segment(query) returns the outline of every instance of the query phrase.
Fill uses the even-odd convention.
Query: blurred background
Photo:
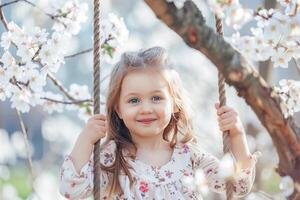
[[[25,146],[16,110],[11,108],[9,101],[0,101],[0,200],[39,199],[48,200],[65,199],[58,194],[58,186],[59,170],[65,155],[69,153],[77,137],[84,125],[84,121],[79,118],[77,112],[65,110],[60,113],[47,114],[40,106],[31,108],[30,112],[22,115],[28,133],[28,137],[32,151],[35,193],[32,190],[32,183],[26,158]],[[174,62],[189,93],[194,111],[194,123],[203,148],[220,158],[222,154],[222,142],[221,134],[218,129],[214,105],[218,100],[217,75],[217,70],[205,56],[185,45],[181,38],[174,33],[158,20],[144,2],[139,0],[110,0],[101,2],[102,15],[105,16],[112,12],[123,18],[129,32],[129,38],[122,50],[123,51],[147,48],[158,45],[166,48]],[[275,171],[278,161],[278,157],[268,134],[244,100],[238,97],[234,88],[227,87],[228,104],[237,110],[246,129],[248,142],[251,152],[258,150],[262,152],[262,157],[258,160],[255,183],[251,193],[245,199],[284,199],[283,192],[279,187],[281,178]],[[55,75],[67,88],[73,83],[88,86],[90,93],[92,89],[92,51],[75,57],[66,59],[64,64]],[[8,21],[12,21],[28,30],[36,26],[46,28],[50,33],[53,22],[38,9],[21,1],[2,8]],[[69,42],[64,45],[68,55],[75,53],[92,47],[92,1],[81,1],[89,4],[88,20],[83,25],[80,33]],[[281,78],[299,80],[299,75],[292,63],[288,69],[270,67],[267,63],[253,63],[270,85],[277,85]],[[206,18],[207,24],[214,29],[214,17],[205,4],[199,3],[200,8]],[[46,10],[59,1],[52,0],[31,0],[40,8]],[[241,1],[241,4],[254,9],[260,6],[264,6],[266,2],[257,0],[251,1]],[[102,78],[109,74],[115,60],[102,64]],[[205,200],[224,199],[220,195],[210,192]],[[241,35],[249,34],[250,22],[240,31]],[[61,92],[49,81],[46,88],[55,92]],[[235,32],[231,28],[225,27],[225,36],[229,36]],[[102,93],[105,97],[108,78],[101,86]],[[296,112],[296,117],[300,122],[300,114]],[[0,33],[5,32],[1,23]],[[276,6],[274,2],[267,6]],[[1,56],[4,49],[0,49]],[[2,1],[3,4],[11,1]]]

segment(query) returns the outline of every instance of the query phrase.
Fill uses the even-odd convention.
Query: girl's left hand
[[[230,131],[230,137],[232,137],[232,138],[243,133],[244,133],[244,128],[239,117],[237,112],[232,108],[228,106],[224,106],[220,107],[218,102],[217,104],[216,102],[215,107],[217,111],[218,119],[218,123],[220,131],[222,131],[222,133],[227,130]]]

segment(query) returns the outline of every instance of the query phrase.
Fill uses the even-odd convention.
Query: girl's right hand
[[[102,114],[95,114],[88,120],[81,134],[84,138],[88,140],[89,143],[93,145],[100,139],[104,137],[105,137],[107,129],[107,123],[106,116]]]

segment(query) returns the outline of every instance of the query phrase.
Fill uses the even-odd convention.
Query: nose
[[[148,114],[153,112],[153,109],[150,103],[146,102],[142,103],[140,110],[140,113],[143,114]]]

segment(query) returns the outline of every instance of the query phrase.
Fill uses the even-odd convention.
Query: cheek
[[[124,108],[122,111],[123,120],[131,120],[135,119],[135,118],[137,111],[136,109],[132,107],[127,107],[129,108]]]
[[[171,106],[167,106],[170,104],[166,105],[162,105],[162,106],[159,110],[159,112],[158,110],[160,116],[163,117],[164,121],[169,121],[171,118],[172,113],[172,109]]]

